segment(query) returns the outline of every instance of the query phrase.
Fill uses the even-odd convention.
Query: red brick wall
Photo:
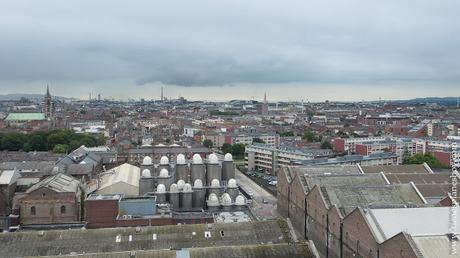
[[[380,258],[417,258],[417,256],[409,243],[407,238],[405,237],[403,233],[399,233],[399,234],[389,239],[383,243],[381,244],[380,251]],[[410,239],[410,236],[406,236],[409,237]]]
[[[369,228],[367,223],[364,218],[359,209],[356,209],[346,217],[343,221],[343,257],[376,257],[377,251],[379,246]]]
[[[87,200],[85,203],[85,211],[87,226],[89,228],[107,227],[111,227],[115,226],[115,221],[118,214],[118,200]]]
[[[344,152],[345,150],[345,140],[340,138],[335,138],[333,142],[333,150],[337,152]]]
[[[19,200],[20,212],[20,224],[42,224],[65,223],[79,222],[80,209],[78,201],[74,193],[57,193],[46,188],[41,188],[25,196]],[[31,212],[31,208],[35,207],[36,214],[34,216]],[[65,213],[61,213],[61,206],[65,206]]]
[[[355,146],[355,150],[356,154],[364,155],[368,155],[368,147],[366,145],[362,144],[356,144]]]
[[[444,166],[446,166],[450,167],[451,163],[451,154],[450,152],[434,151],[430,153],[432,153]]]

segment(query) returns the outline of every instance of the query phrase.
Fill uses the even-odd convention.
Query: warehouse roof
[[[0,249],[3,255],[10,257],[37,256],[43,256],[113,252],[123,252],[137,250],[178,250],[186,248],[219,247],[216,251],[224,246],[241,246],[265,244],[281,244],[290,242],[290,236],[285,221],[264,221],[240,223],[206,224],[176,225],[149,227],[72,230],[62,230],[19,232],[0,234]],[[193,257],[202,257],[198,254],[203,252],[206,257],[215,257],[215,252],[211,249],[207,251],[189,249]],[[244,253],[241,248],[233,247],[228,252]],[[259,253],[264,251],[249,248],[248,253]],[[289,248],[282,248],[279,250],[292,250]],[[221,252],[220,256],[225,257]]]
[[[303,258],[313,257],[306,245],[278,244],[266,244],[262,245],[229,246],[219,247],[209,247],[195,248],[176,250],[155,250],[127,252],[121,252],[99,253],[94,254],[72,255],[65,257],[72,258],[104,258],[108,257],[115,258],[125,258],[135,253],[136,258],[153,258],[157,257],[166,258],[198,258],[231,257],[251,257],[270,258],[289,257],[298,258],[305,257]]]
[[[106,172],[101,175],[101,181],[99,189],[103,189],[112,185],[119,182],[123,182],[137,187],[139,186],[140,172],[140,168],[129,164],[125,163]]]
[[[421,208],[404,208],[382,209],[373,209],[365,210],[364,215],[370,227],[377,239],[380,243],[402,232],[406,232],[412,236],[423,236],[444,235],[450,232],[449,221],[450,223],[450,207],[425,207]],[[460,217],[457,217],[457,224],[460,224]],[[456,231],[460,234],[460,229]]]
[[[451,241],[447,235],[439,235],[437,236],[422,236],[412,237],[412,238],[423,257],[430,258],[435,258],[439,257],[448,258],[458,258],[458,252],[455,254],[451,254],[450,251],[451,245]]]
[[[323,186],[341,186],[348,185],[352,186],[361,185],[383,185],[387,184],[386,180],[382,174],[371,174],[367,175],[361,174],[354,175],[347,174],[343,175],[304,175],[307,189],[311,189],[314,185]]]
[[[410,164],[406,165],[392,165],[366,166],[362,166],[363,171],[366,173],[378,173],[383,172],[386,174],[401,174],[399,173],[424,174],[430,173],[432,172],[428,165],[422,164]]]
[[[311,166],[293,167],[291,168],[294,172],[299,174],[318,175],[342,175],[347,174],[351,175],[362,174],[362,173],[358,165],[333,165],[331,166]]]
[[[342,215],[346,215],[353,211],[357,207],[404,207],[409,205],[413,205],[415,206],[424,204],[424,200],[418,193],[415,187],[411,184],[401,184],[399,185],[364,186],[328,186],[320,188],[322,194],[330,206],[337,205],[342,213]]]
[[[40,188],[44,187],[56,192],[68,193],[69,192],[77,192],[80,182],[74,178],[70,176],[66,175],[62,173],[58,173],[58,174],[51,176],[48,177],[34,185],[29,188],[26,192],[29,193],[34,191]]]

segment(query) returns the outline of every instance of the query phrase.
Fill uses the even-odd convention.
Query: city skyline
[[[307,100],[315,101],[334,100],[347,101],[385,99],[402,99],[431,96],[455,96],[460,80],[459,62],[460,38],[458,32],[460,3],[445,0],[435,2],[425,1],[386,1],[378,4],[361,1],[346,3],[338,1],[294,1],[289,5],[274,1],[224,1],[217,4],[210,1],[170,1],[161,4],[142,1],[128,4],[108,2],[72,2],[60,3],[24,1],[5,1],[0,4],[0,30],[3,39],[0,43],[0,93],[41,93],[48,82],[56,95],[84,98],[91,92],[119,99],[136,98],[152,98],[158,95],[160,86],[165,86],[165,95],[174,98],[181,96],[194,100],[261,99],[266,90],[270,100]],[[105,8],[109,3],[110,13]]]

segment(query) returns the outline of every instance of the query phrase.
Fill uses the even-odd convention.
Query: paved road
[[[277,200],[276,197],[271,194],[263,188],[246,176],[240,171],[236,168],[236,179],[238,183],[246,192],[251,191],[253,192],[253,201],[251,207],[255,215],[262,219],[267,219],[279,217],[276,210],[276,204]],[[264,199],[267,203],[263,203]]]
[[[250,191],[254,192],[252,204],[251,203],[250,207],[254,214],[260,219],[268,219],[277,218],[278,216],[276,202],[277,204],[277,198],[267,191],[265,189],[249,178],[236,168],[235,169],[237,184],[247,192]],[[217,153],[219,160],[223,160],[224,155]],[[262,203],[265,199],[267,203]]]

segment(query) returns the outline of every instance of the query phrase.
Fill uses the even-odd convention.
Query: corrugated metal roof
[[[450,254],[450,248],[451,242],[449,238],[445,235],[441,235],[439,236],[434,236],[412,237],[412,238],[415,243],[423,256],[427,258],[435,258],[439,257],[446,258],[452,258],[460,256],[457,250],[457,254]]]
[[[15,170],[9,170],[1,172],[0,179],[0,185],[8,185],[12,184],[17,181],[17,180],[19,176],[19,172],[18,172]]]
[[[74,178],[70,176],[60,173],[56,174],[56,175],[48,177],[45,179],[36,184],[29,188],[26,192],[29,193],[43,187],[45,187],[53,191],[65,193],[66,192],[77,192],[80,182]]]
[[[450,218],[450,207],[424,207],[422,208],[403,208],[381,209],[370,209],[365,212],[365,216],[378,241],[382,242],[402,232],[406,232],[412,236],[423,236],[444,235],[450,232],[449,226]],[[457,224],[460,224],[460,217],[457,217]],[[457,233],[460,233],[460,230],[457,229]]]
[[[124,182],[134,186],[139,187],[140,172],[140,168],[129,164],[125,163],[108,171],[101,176],[101,183],[99,189],[103,189],[112,185],[119,182]]]

